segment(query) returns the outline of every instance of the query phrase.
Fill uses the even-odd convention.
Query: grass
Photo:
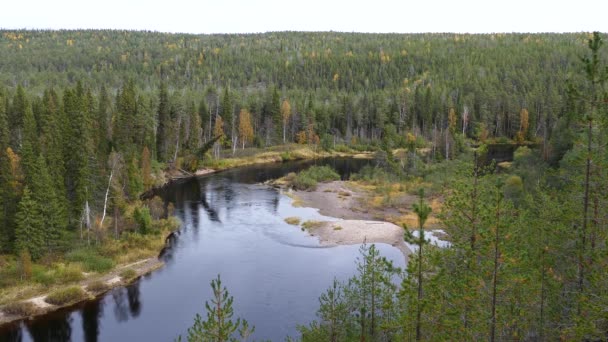
[[[318,182],[324,182],[336,180],[340,179],[339,174],[335,170],[328,166],[313,166],[297,174],[291,183],[294,188],[298,190],[314,190],[316,187]]]
[[[11,303],[7,305],[3,308],[3,311],[8,314],[19,316],[25,316],[29,317],[37,314],[39,311],[38,307],[32,302],[27,301],[25,302],[17,302]]]
[[[50,294],[45,298],[45,301],[50,304],[61,306],[70,304],[75,303],[84,299],[88,298],[88,294],[79,286],[72,286],[56,290]]]
[[[138,274],[134,269],[130,268],[127,268],[123,270],[119,274],[122,279],[124,283],[129,283],[135,279],[138,275]]]
[[[300,219],[299,217],[288,217],[284,219],[285,222],[291,225],[299,225],[301,220]]]
[[[81,248],[70,252],[66,254],[66,258],[68,261],[81,263],[85,271],[90,272],[96,272],[101,273],[106,272],[112,269],[115,265],[114,261],[110,258],[100,255],[99,251],[95,249],[91,248]]]
[[[106,282],[99,280],[97,280],[87,285],[87,291],[94,293],[101,293],[106,291],[110,289],[110,287]]]
[[[323,221],[319,221],[309,220],[302,223],[303,230],[304,229],[308,229],[306,230],[315,229],[321,227],[324,223]]]

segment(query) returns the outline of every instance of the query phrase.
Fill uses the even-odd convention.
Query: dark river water
[[[309,236],[297,227],[285,223],[284,218],[297,215],[304,220],[324,218],[312,208],[296,208],[291,205],[291,199],[277,190],[261,184],[263,181],[306,168],[315,163],[333,165],[345,178],[368,162],[364,160],[330,159],[313,161],[254,166],[226,171],[169,187],[162,196],[174,203],[177,215],[183,223],[180,233],[162,256],[167,266],[144,277],[129,287],[114,289],[96,300],[44,316],[32,321],[22,322],[0,330],[0,341],[172,341],[180,334],[184,335],[198,312],[205,318],[204,302],[212,297],[210,281],[220,274],[224,284],[234,298],[235,315],[246,319],[257,328],[253,337],[257,340],[283,341],[288,336],[297,336],[296,324],[306,324],[315,318],[319,295],[329,287],[334,277],[344,280],[355,274],[359,245],[325,248],[319,246],[317,238]],[[400,267],[404,267],[404,257],[395,247],[379,244],[380,252]]]

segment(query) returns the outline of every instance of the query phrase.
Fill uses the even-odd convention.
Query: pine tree
[[[39,149],[37,126],[32,109],[28,104],[25,110],[23,121],[24,122],[23,137],[23,142],[21,154],[22,158],[22,164],[26,179],[26,183],[31,183],[33,179],[37,176],[35,172],[35,164]]]
[[[21,146],[23,135],[24,121],[26,108],[29,106],[29,102],[26,96],[24,88],[20,85],[18,85],[9,111],[7,115],[8,123],[11,128],[11,140],[10,145],[14,147],[17,146]]]
[[[7,153],[10,141],[10,135],[8,127],[8,122],[3,99],[0,96],[0,251],[11,251],[14,238],[14,231],[15,199],[16,195],[11,184],[14,182],[13,175],[11,168],[11,162]]]
[[[203,133],[201,120],[200,116],[196,111],[194,103],[192,103],[189,113],[190,116],[189,121],[189,127],[188,140],[187,147],[190,152],[194,152],[199,149],[202,145],[202,139]]]
[[[146,145],[142,151],[141,162],[141,169],[143,180],[144,190],[150,189],[153,185],[151,162],[150,152]]]
[[[44,231],[45,219],[41,212],[39,204],[33,198],[27,185],[24,189],[22,198],[19,204],[19,208],[16,217],[15,244],[15,251],[27,251],[32,257],[32,259],[37,260],[43,255],[45,247],[45,236]]]
[[[419,341],[422,339],[421,327],[422,323],[421,319],[423,307],[422,298],[423,300],[423,247],[426,243],[424,236],[424,226],[432,209],[424,202],[424,192],[421,188],[419,195],[419,202],[414,204],[413,208],[418,218],[419,228],[417,240],[418,248],[417,255],[417,284],[418,288],[417,292],[416,325],[416,340]]]
[[[161,161],[165,161],[167,157],[167,153],[168,145],[167,137],[170,124],[170,109],[169,98],[166,84],[163,82],[161,85],[159,95],[159,102],[157,112],[157,129],[156,144],[157,160]]]
[[[131,152],[137,145],[137,134],[135,134],[137,125],[138,111],[138,106],[135,85],[133,80],[128,80],[119,91],[116,102],[116,113],[115,124],[113,128],[113,142],[120,151]]]
[[[201,132],[203,132],[204,141],[206,142],[207,140],[211,138],[210,133],[211,135],[210,115],[209,109],[206,101],[204,97],[200,102],[198,108],[198,113],[200,120],[201,128]]]
[[[45,220],[45,223],[43,231],[46,250],[50,252],[58,249],[61,245],[64,239],[67,225],[67,217],[58,195],[57,194],[45,160],[40,154],[36,161],[35,168],[36,177],[32,181],[30,185],[31,191],[31,196],[33,200],[39,207],[40,213]]]
[[[255,330],[254,326],[250,328],[247,322],[238,318],[234,321],[233,297],[229,295],[228,290],[223,286],[219,274],[217,278],[211,281],[211,285],[213,293],[213,299],[209,302],[205,302],[207,317],[205,321],[199,314],[196,315],[194,325],[188,329],[188,342],[195,342],[212,341],[217,342],[237,341],[234,336],[237,331],[243,341]]]

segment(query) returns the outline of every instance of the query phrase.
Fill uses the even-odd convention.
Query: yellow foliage
[[[281,115],[283,120],[283,124],[287,124],[287,120],[288,122],[290,115],[291,117],[291,107],[289,102],[288,99],[286,99],[282,102],[281,107]]]
[[[299,144],[306,144],[307,140],[307,134],[305,131],[301,131],[296,134],[296,142]]]
[[[239,114],[239,137],[242,141],[243,147],[248,143],[250,143],[253,139],[254,134],[253,129],[251,122],[251,116],[249,110],[242,108]]]

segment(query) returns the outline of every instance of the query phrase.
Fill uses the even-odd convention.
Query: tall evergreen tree
[[[44,240],[45,236],[44,231],[45,219],[41,212],[39,204],[35,201],[29,188],[26,186],[23,192],[23,196],[19,204],[19,208],[16,217],[15,242],[15,251],[27,251],[31,255],[32,259],[36,260],[43,256],[45,244]]]
[[[167,87],[165,83],[163,82],[160,87],[159,96],[159,100],[157,112],[157,129],[156,144],[157,160],[161,161],[165,161],[167,157],[168,142],[167,140],[168,132],[170,125],[170,110],[169,97]]]

